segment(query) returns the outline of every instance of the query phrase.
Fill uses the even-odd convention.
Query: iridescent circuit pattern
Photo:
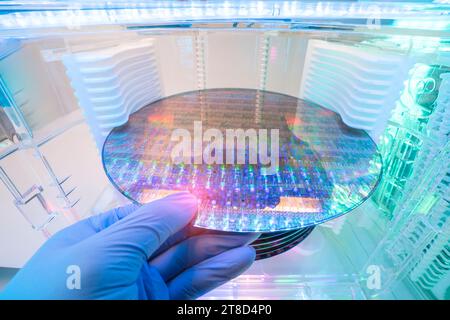
[[[154,102],[133,114],[125,125],[115,128],[106,139],[103,149],[104,168],[111,181],[125,196],[139,203],[145,203],[180,190],[189,190],[199,198],[199,208],[195,226],[216,230],[245,232],[250,231],[270,232],[297,229],[318,224],[346,213],[361,204],[376,187],[381,175],[382,162],[376,145],[364,131],[350,128],[344,124],[336,113],[314,104],[290,96],[269,92],[246,89],[211,89],[180,94]],[[279,160],[276,169],[267,173],[268,162],[248,164],[205,164],[194,160],[177,163],[173,161],[173,148],[180,142],[173,139],[172,135],[175,129],[185,129],[194,137],[194,123],[200,121],[204,132],[209,129],[217,129],[225,135],[226,129],[265,129],[270,130],[279,129]],[[236,143],[233,150],[236,155],[242,152],[249,159],[251,144],[247,143],[239,149]],[[223,158],[230,151],[224,141],[223,148]],[[268,141],[269,154],[272,141]]]

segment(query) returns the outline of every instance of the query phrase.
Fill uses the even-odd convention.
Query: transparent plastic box
[[[256,262],[246,273],[206,295],[205,299],[409,299],[450,299],[449,139],[450,123],[450,32],[449,5],[442,2],[386,2],[212,1],[171,1],[144,3],[129,1],[92,2],[88,1],[2,1],[0,5],[0,241],[0,267],[19,268],[50,235],[70,223],[128,202],[111,184],[103,171],[101,149],[107,135],[114,128],[126,123],[130,115],[157,99],[184,92],[214,88],[243,88],[282,93],[316,103],[337,113],[348,126],[366,131],[377,144],[383,159],[383,176],[375,193],[362,205],[346,215],[317,226],[304,242],[283,254]],[[83,62],[102,60],[104,75],[96,78],[82,72]],[[91,93],[93,88],[115,98],[105,101]]]

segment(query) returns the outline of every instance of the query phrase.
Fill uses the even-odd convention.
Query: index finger
[[[101,242],[103,246],[114,246],[115,249],[122,252],[134,253],[138,256],[147,259],[172,235],[176,233],[191,222],[197,210],[197,198],[189,192],[181,192],[149,203],[140,207],[130,214],[91,237],[91,239]]]

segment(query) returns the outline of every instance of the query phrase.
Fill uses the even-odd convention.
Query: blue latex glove
[[[2,294],[2,298],[13,299],[194,299],[235,277],[248,268],[255,259],[255,251],[248,244],[258,237],[258,234],[214,233],[200,230],[189,225],[193,218],[197,208],[197,199],[189,193],[183,192],[155,201],[143,206],[132,205],[115,209],[79,222],[57,233],[45,243],[11,281]],[[74,270],[79,274],[80,289],[66,283]]]

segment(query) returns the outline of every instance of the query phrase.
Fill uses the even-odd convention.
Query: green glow
[[[423,156],[419,153],[429,132],[428,124],[430,117],[436,109],[436,100],[438,96],[441,80],[440,75],[445,72],[450,72],[450,68],[443,66],[437,66],[422,64],[416,64],[409,72],[410,76],[405,85],[403,92],[393,111],[390,121],[394,124],[388,126],[380,140],[380,150],[384,160],[383,177],[379,187],[374,196],[375,201],[390,220],[395,210],[400,203],[404,203],[408,197],[407,190],[409,184],[414,183],[411,179],[416,171],[422,168],[415,168],[415,163]]]

